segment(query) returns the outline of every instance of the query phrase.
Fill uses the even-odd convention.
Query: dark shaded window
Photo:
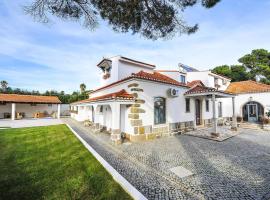
[[[206,112],[209,112],[209,100],[206,100]]]
[[[186,112],[190,112],[190,99],[186,98],[188,99],[185,99],[185,104]]]
[[[160,97],[156,97],[155,99],[154,97],[154,124],[162,124],[166,123],[166,102],[165,98]]]
[[[103,106],[104,105],[100,106],[100,113],[103,113]]]

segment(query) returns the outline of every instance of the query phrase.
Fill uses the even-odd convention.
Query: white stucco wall
[[[217,76],[213,75],[215,74],[210,74],[210,72],[208,71],[203,71],[199,72],[187,72],[187,81],[190,82],[196,80],[201,80],[205,86],[215,88],[215,80],[214,82],[215,76],[218,80],[218,85],[220,85],[219,91],[220,90],[226,90],[230,83],[230,81],[224,78]],[[226,80],[224,83],[223,80]]]
[[[182,73],[178,71],[158,71],[158,72],[167,76],[179,82],[181,82],[181,75],[185,76],[185,77],[187,83],[187,78],[185,73]]]
[[[266,112],[270,110],[270,92],[267,92],[263,93],[257,93],[241,94],[236,97],[236,111],[237,115],[242,116],[242,106],[247,103],[249,102],[250,97],[252,97],[252,101],[254,101],[260,103],[264,108],[264,112]]]
[[[111,57],[112,65],[112,66],[110,74],[110,78],[106,79],[103,79],[103,73],[100,69],[99,78],[100,76],[100,84],[98,87],[104,86],[122,79],[127,77],[131,75],[132,73],[136,73],[142,70],[146,72],[152,73],[153,71],[153,69],[145,66],[139,65],[132,63],[121,61],[121,57],[117,56],[112,58]]]

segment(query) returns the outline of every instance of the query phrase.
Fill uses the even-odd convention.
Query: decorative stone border
[[[67,126],[72,132],[81,142],[88,150],[102,165],[112,176],[116,182],[120,184],[123,188],[130,196],[136,200],[147,200],[147,198],[141,193],[132,185],[121,175],[105,160],[86,142],[83,138],[79,136],[79,135],[72,127],[67,124],[66,124]]]

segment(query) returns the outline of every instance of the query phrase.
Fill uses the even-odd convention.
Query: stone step
[[[257,130],[260,129],[258,130],[262,129],[262,125],[261,124],[257,124],[253,123],[255,124],[251,123],[241,123],[240,126],[240,128],[247,129],[253,129]]]

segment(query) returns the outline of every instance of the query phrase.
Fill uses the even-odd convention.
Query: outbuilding
[[[11,120],[26,118],[43,118],[45,117],[60,118],[61,106],[60,108],[61,102],[57,96],[45,96],[31,95],[9,94],[0,94],[0,119],[13,119]]]

